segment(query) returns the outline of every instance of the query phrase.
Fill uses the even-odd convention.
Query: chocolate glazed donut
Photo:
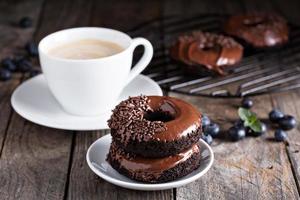
[[[223,67],[234,65],[240,61],[243,55],[243,47],[233,39],[219,34],[210,33],[206,32],[196,31],[192,33],[180,36],[173,46],[170,49],[170,55],[175,59],[181,61],[187,65],[187,72],[191,71],[191,74],[195,72],[198,67],[203,66],[212,71],[216,72],[221,75],[224,75]]]
[[[113,168],[122,174],[132,179],[139,181],[153,183],[159,183],[164,182],[171,181],[186,175],[190,173],[199,167],[200,163],[201,156],[200,152],[200,148],[198,144],[193,145],[190,149],[184,151],[176,155],[166,157],[162,158],[147,158],[131,155],[127,153],[122,149],[117,147],[113,142],[106,160],[110,163]]]
[[[273,13],[252,13],[250,14],[245,14],[235,15],[229,18],[225,24],[224,31],[228,34],[234,36],[243,40],[257,48],[263,48],[276,46],[284,44],[288,41],[289,29],[285,19]]]
[[[110,120],[108,122],[113,140],[119,147],[123,148],[126,152],[146,157],[164,157],[176,154],[191,147],[191,146],[199,141],[202,133],[201,120],[201,116],[198,110],[191,105],[181,100],[172,97],[150,96],[140,96],[131,98],[120,103],[114,110]]]

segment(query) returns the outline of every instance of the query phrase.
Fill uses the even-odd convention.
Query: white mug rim
[[[129,35],[123,32],[113,29],[102,27],[78,27],[74,28],[70,28],[57,31],[50,34],[46,36],[39,42],[38,47],[38,51],[44,55],[50,58],[58,61],[73,62],[82,62],[97,61],[109,59],[116,57],[125,53],[129,50],[131,45],[132,39]],[[84,29],[93,29],[109,31],[114,32],[121,35],[127,39],[129,44],[128,46],[124,48],[121,52],[114,54],[113,55],[99,58],[83,59],[73,59],[65,58],[54,56],[45,51],[44,47],[43,46],[46,40],[47,40],[51,37],[55,37],[55,35],[70,31],[78,30],[79,31]]]

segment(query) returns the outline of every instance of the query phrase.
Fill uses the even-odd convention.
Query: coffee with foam
[[[124,48],[117,44],[112,42],[95,39],[81,39],[57,46],[49,50],[48,54],[59,58],[72,59],[80,60],[81,59],[94,59],[106,57],[122,52]]]

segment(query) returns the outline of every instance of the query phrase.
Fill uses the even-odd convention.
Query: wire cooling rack
[[[227,16],[210,14],[211,15],[201,15],[184,18],[178,16],[168,17],[145,22],[127,32],[133,36],[142,36],[150,39],[154,47],[154,57],[151,64],[143,73],[157,82],[160,86],[166,90],[181,93],[192,95],[219,97],[235,97],[250,96],[268,93],[284,91],[300,88],[300,26],[290,25],[290,39],[288,44],[278,48],[266,50],[256,50],[250,47],[245,47],[244,59],[234,67],[226,68],[228,75],[224,76],[218,76],[208,73],[204,73],[200,75],[191,76],[184,73],[182,64],[171,59],[169,55],[168,48],[177,36],[183,33],[195,30],[201,30],[222,33],[222,25]]]

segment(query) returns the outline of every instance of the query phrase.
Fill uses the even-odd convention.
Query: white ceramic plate
[[[86,156],[87,162],[92,171],[105,180],[111,183],[125,188],[139,190],[162,190],[174,188],[182,186],[194,181],[204,175],[211,167],[214,159],[214,155],[212,150],[209,145],[202,140],[199,141],[200,146],[201,150],[201,164],[199,168],[188,175],[176,180],[165,183],[154,184],[150,184],[138,182],[130,179],[120,174],[110,166],[106,160],[106,156],[109,150],[110,145],[111,141],[111,136],[110,134],[100,138],[93,143],[89,148]]]
[[[43,75],[39,75],[26,81],[16,88],[11,98],[11,102],[12,106],[17,113],[26,119],[40,125],[54,128],[70,130],[91,130],[104,129],[108,128],[107,121],[111,115],[111,111],[102,115],[90,117],[77,116],[66,113],[61,107],[53,96],[48,88],[46,81]],[[116,104],[130,96],[145,95],[155,95],[162,96],[162,91],[158,84],[151,79],[143,75],[139,75],[127,86],[125,87]]]

